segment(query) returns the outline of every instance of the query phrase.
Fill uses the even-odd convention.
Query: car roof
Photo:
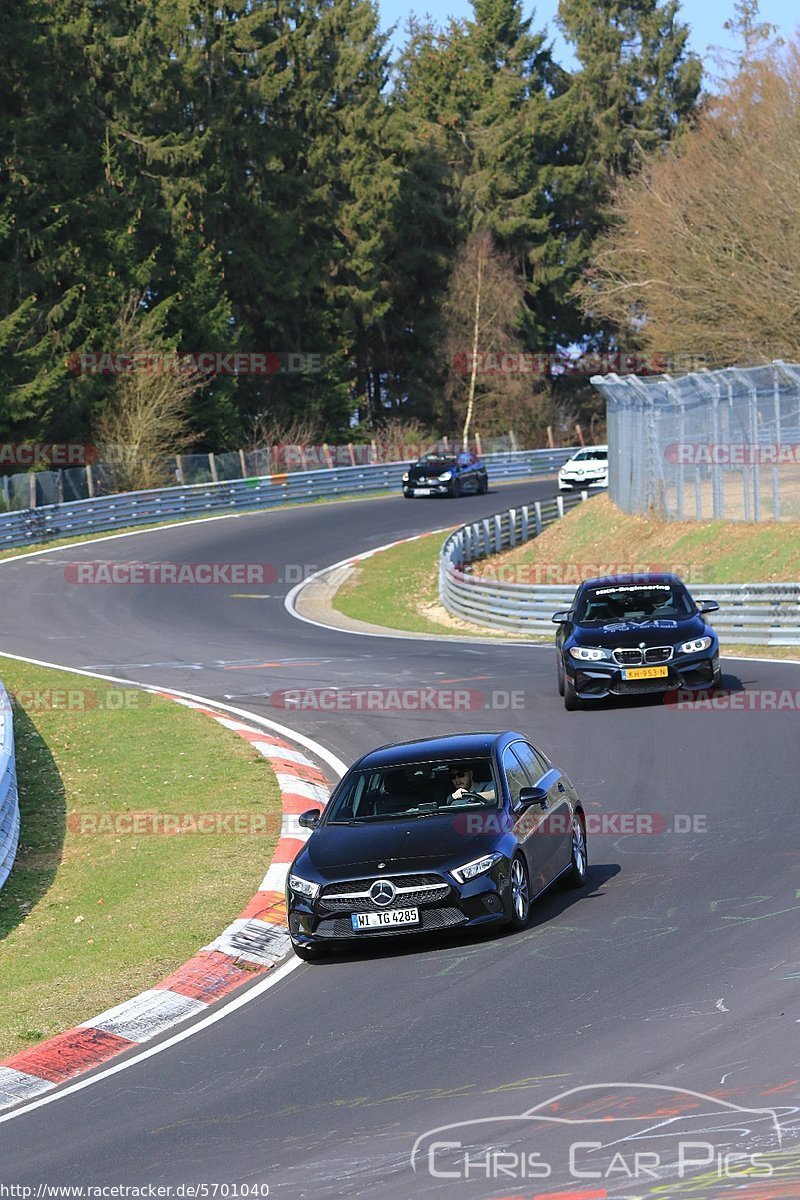
[[[593,589],[597,587],[605,587],[639,585],[643,586],[665,584],[681,587],[686,587],[680,577],[672,573],[630,573],[595,577],[585,580],[580,585],[580,589]]]
[[[513,731],[454,734],[436,738],[428,738],[386,745],[369,752],[353,765],[362,768],[376,768],[441,759],[453,759],[486,757],[503,749],[508,742],[520,739],[527,740],[524,735]]]

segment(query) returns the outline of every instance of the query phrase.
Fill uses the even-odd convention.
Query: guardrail
[[[85,533],[112,531],[121,528],[234,510],[261,509],[289,503],[399,489],[402,475],[408,463],[378,464],[275,475],[238,480],[119,494],[0,514],[0,548],[12,548]],[[490,483],[553,474],[575,451],[575,447],[553,450],[522,451],[486,456]]]
[[[19,835],[19,814],[13,729],[13,720],[10,699],[0,683],[0,889],[5,882],[15,861]]]
[[[551,616],[556,610],[569,608],[575,593],[575,585],[535,585],[487,579],[469,573],[470,564],[533,538],[571,508],[589,498],[585,491],[578,496],[570,495],[511,509],[462,527],[444,541],[439,560],[439,592],[443,605],[453,615],[479,625],[521,633],[554,634]],[[688,587],[696,598],[715,598],[721,607],[710,619],[721,643],[784,646],[800,645],[800,583],[693,584],[689,580]]]

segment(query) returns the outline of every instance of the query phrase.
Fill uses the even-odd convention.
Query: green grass
[[[281,803],[277,782],[269,764],[241,738],[202,715],[170,701],[134,690],[124,690],[87,678],[0,658],[0,677],[14,699],[15,738],[22,832],[16,864],[0,895],[0,1059],[90,1017],[156,983],[213,938],[239,913],[260,884],[279,831]],[[135,814],[249,814],[259,823],[268,812],[265,834],[144,834],[80,832],[103,816]],[[64,707],[52,707],[54,689],[66,689],[55,697]],[[127,707],[107,707],[128,695]]]
[[[590,568],[609,564],[617,571],[627,564],[640,569],[673,569],[690,583],[780,582],[800,579],[800,523],[780,522],[668,521],[624,514],[614,507],[605,495],[578,507],[544,531],[540,537],[479,564],[477,572],[490,574],[509,567],[539,567],[538,580],[547,582],[549,568],[571,567],[579,578]]]
[[[358,564],[348,579],[337,591],[332,602],[336,610],[350,617],[390,628],[413,632],[454,634],[454,626],[437,621],[426,614],[426,609],[438,604],[438,553],[446,534],[440,533],[426,535],[383,551]]]

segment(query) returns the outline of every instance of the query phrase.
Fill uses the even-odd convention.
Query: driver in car
[[[453,790],[450,797],[451,801],[468,800],[470,795],[482,797],[488,801],[495,801],[495,791],[491,781],[481,782],[475,782],[472,768],[465,764],[453,764],[450,768],[450,779]]]

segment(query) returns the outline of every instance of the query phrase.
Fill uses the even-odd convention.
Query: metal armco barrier
[[[533,538],[571,508],[588,498],[587,493],[518,507],[462,527],[447,538],[439,555],[439,590],[442,603],[451,614],[479,625],[521,633],[555,634],[551,618],[554,612],[569,608],[576,590],[575,585],[536,585],[484,579],[469,572],[470,564]],[[800,583],[693,584],[686,582],[695,599],[716,599],[721,609],[709,618],[722,644],[800,645]]]
[[[13,730],[13,720],[10,699],[0,683],[0,889],[3,886],[14,864],[19,836],[19,814]]]
[[[13,548],[93,532],[106,532],[127,527],[234,510],[261,509],[288,503],[393,490],[400,491],[401,478],[408,465],[404,462],[274,475],[249,479],[119,494],[13,512],[0,515],[0,548]],[[490,483],[552,474],[575,453],[575,447],[553,450],[522,451],[485,456]]]

